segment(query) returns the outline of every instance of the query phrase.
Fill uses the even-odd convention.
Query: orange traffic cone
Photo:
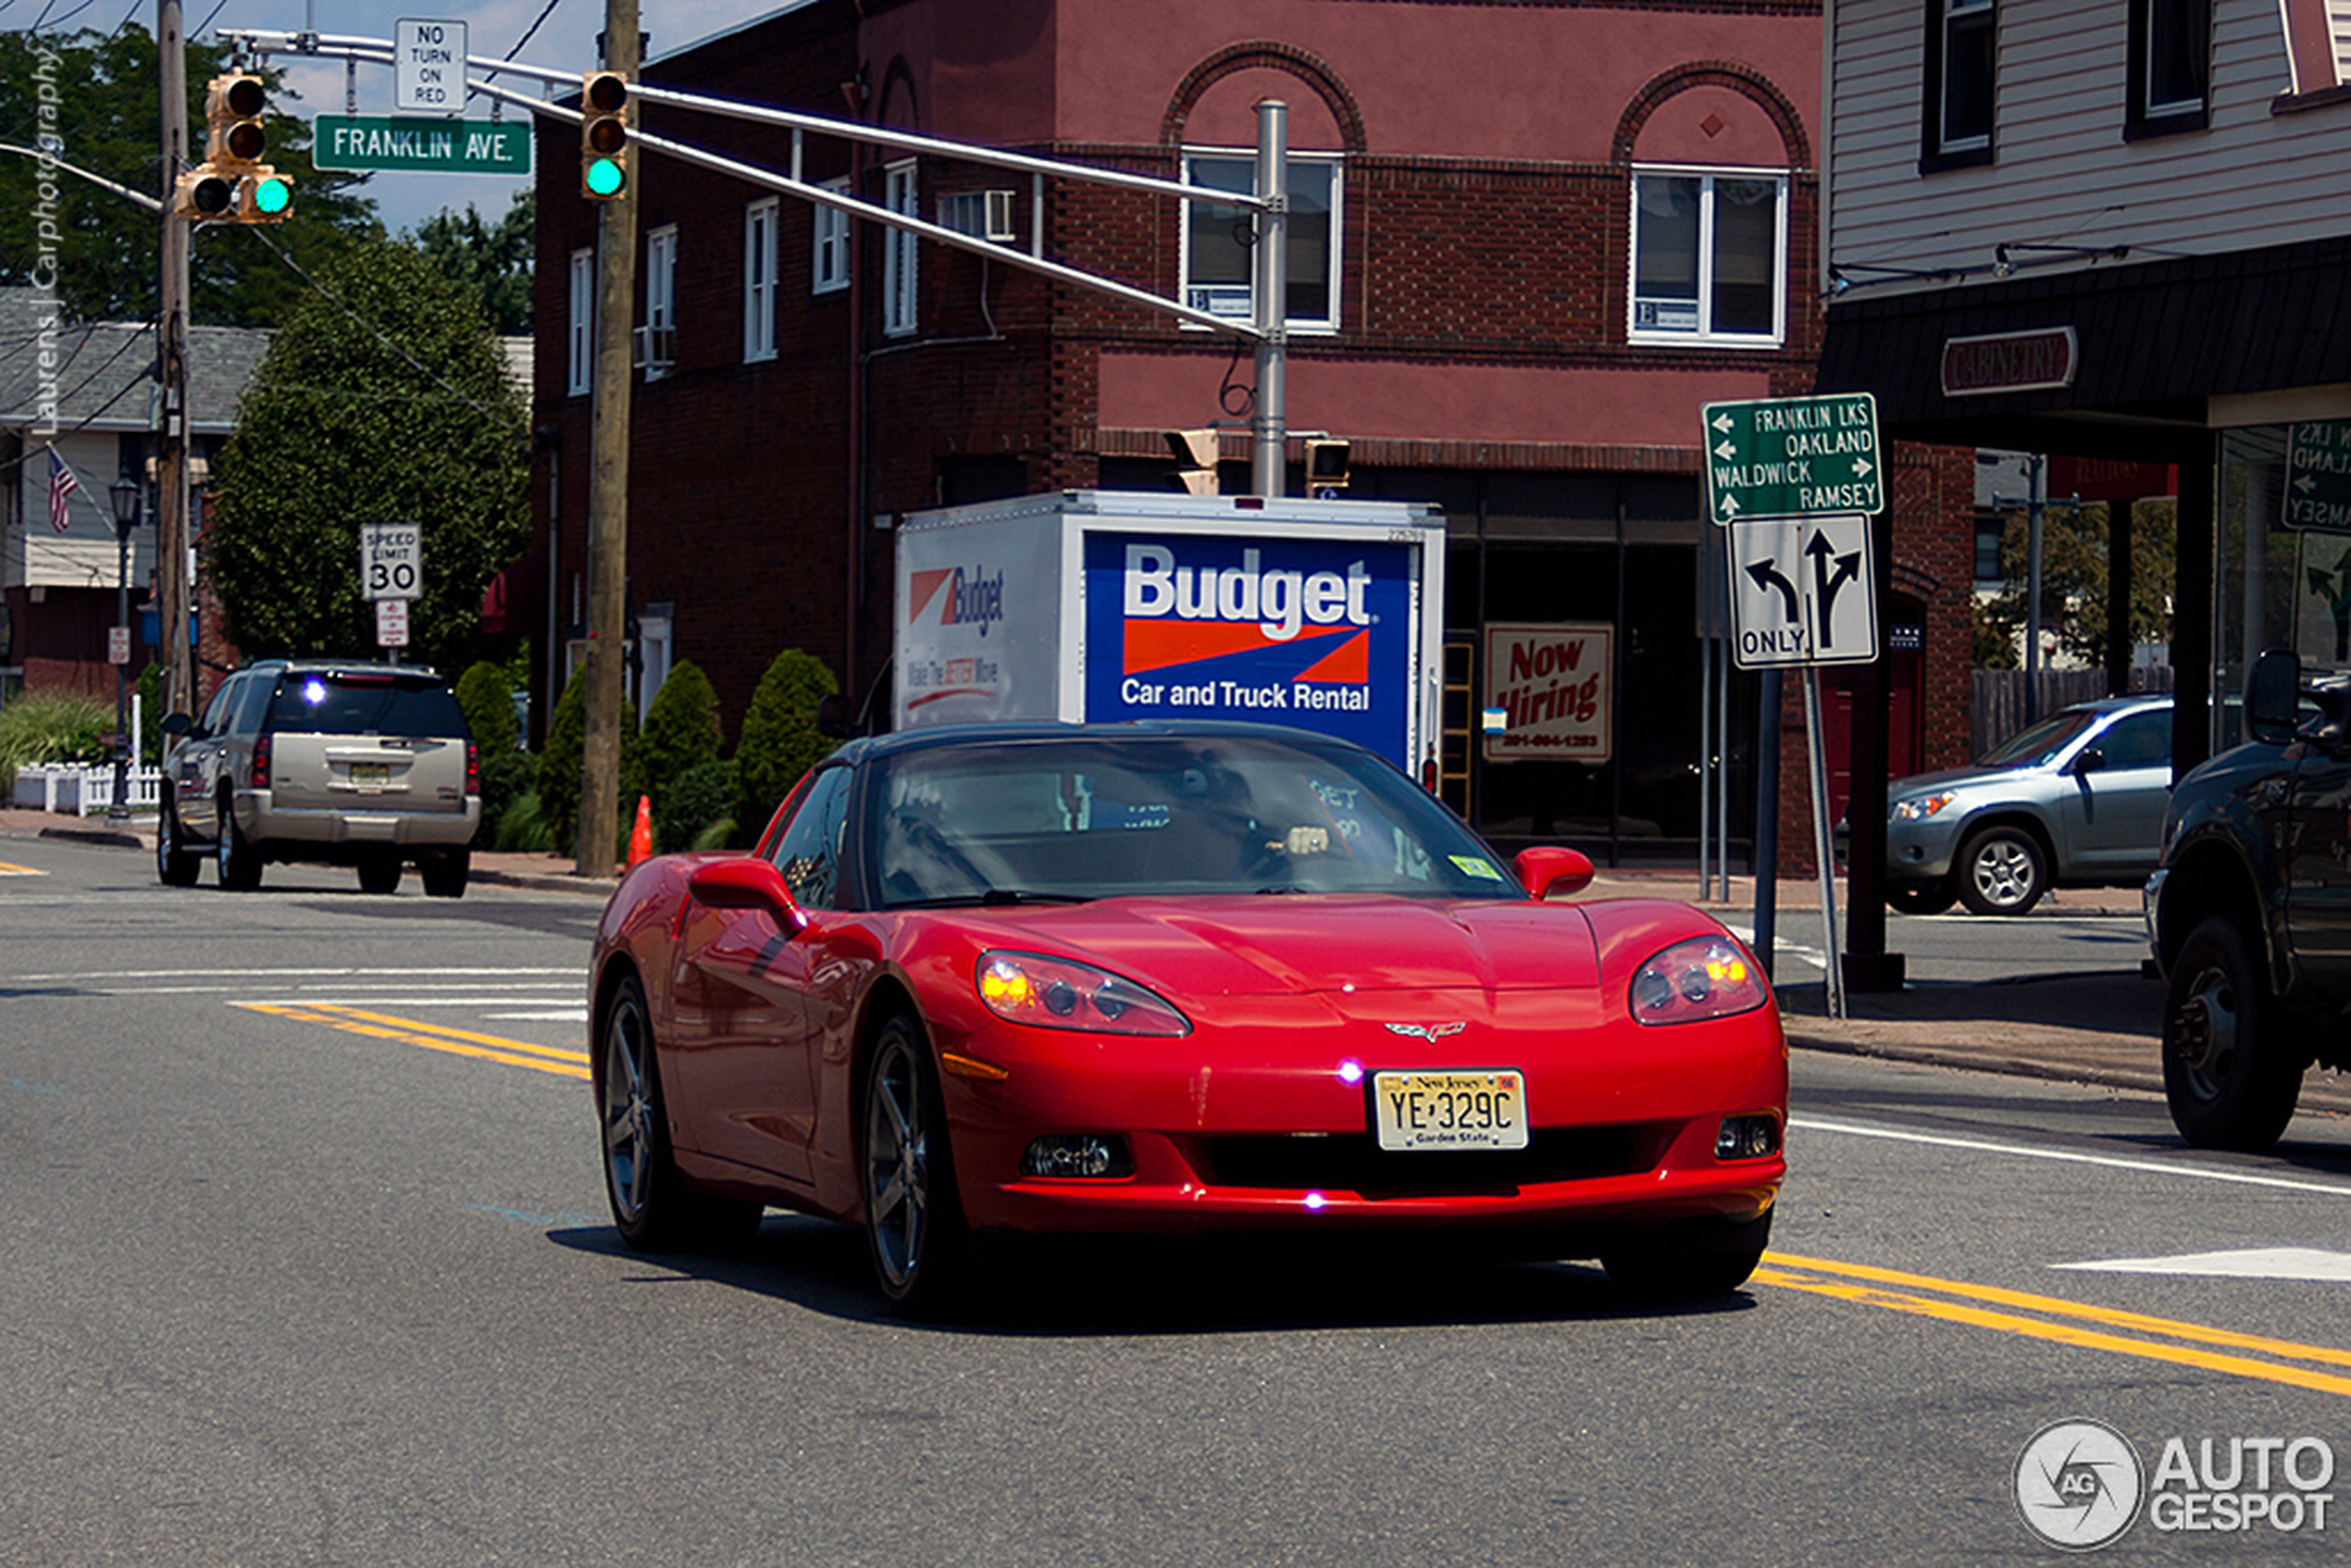
[[[641,794],[637,814],[630,839],[626,865],[633,867],[653,855],[653,832],[649,796]]]

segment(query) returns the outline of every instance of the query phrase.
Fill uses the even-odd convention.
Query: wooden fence
[[[2025,727],[2027,676],[2023,670],[1973,670],[1971,756],[1979,757]],[[2039,697],[2037,713],[2044,717],[2070,704],[2108,696],[2106,670],[2099,668],[2043,669],[2037,673]],[[2173,673],[2168,666],[2132,670],[2130,694],[2165,692],[2173,690]]]

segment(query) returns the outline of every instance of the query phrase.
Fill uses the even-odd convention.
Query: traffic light
[[[581,179],[583,195],[591,200],[609,201],[619,198],[627,189],[629,133],[627,118],[630,89],[628,79],[620,72],[599,70],[585,73],[582,80]]]
[[[1348,487],[1351,443],[1344,440],[1309,439],[1304,442],[1305,493],[1311,498],[1335,498],[1336,492]]]
[[[1176,488],[1196,495],[1219,494],[1218,466],[1220,452],[1219,437],[1213,428],[1165,431],[1165,439],[1177,463]]]
[[[291,207],[292,183],[262,159],[267,146],[264,118],[268,106],[267,83],[258,75],[234,71],[212,79],[206,95],[208,143],[205,163],[182,177],[178,184],[178,214],[193,221],[281,222]]]

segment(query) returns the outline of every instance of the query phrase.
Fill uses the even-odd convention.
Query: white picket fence
[[[103,814],[112,808],[114,770],[112,764],[78,765],[33,765],[20,768],[17,773],[10,803],[17,807],[82,816]],[[126,770],[126,799],[131,811],[152,812],[157,809],[162,775],[159,768],[149,766]]]

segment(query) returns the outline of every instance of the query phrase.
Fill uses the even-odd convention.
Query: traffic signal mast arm
[[[767,188],[1088,290],[1111,295],[1203,327],[1252,341],[1263,336],[1255,324],[1200,310],[1155,293],[946,228],[831,190],[634,129],[628,142]],[[1263,209],[1268,204],[1251,193],[1225,191],[1120,170],[1107,169],[812,115],[658,88],[631,82],[632,97],[892,148],[1245,209]],[[354,37],[236,30],[226,36],[256,54],[295,54],[349,58],[388,66],[394,60],[388,41]],[[540,115],[578,125],[586,117],[579,110],[469,76],[467,89]],[[578,87],[580,75],[488,57],[467,56],[469,68]]]

